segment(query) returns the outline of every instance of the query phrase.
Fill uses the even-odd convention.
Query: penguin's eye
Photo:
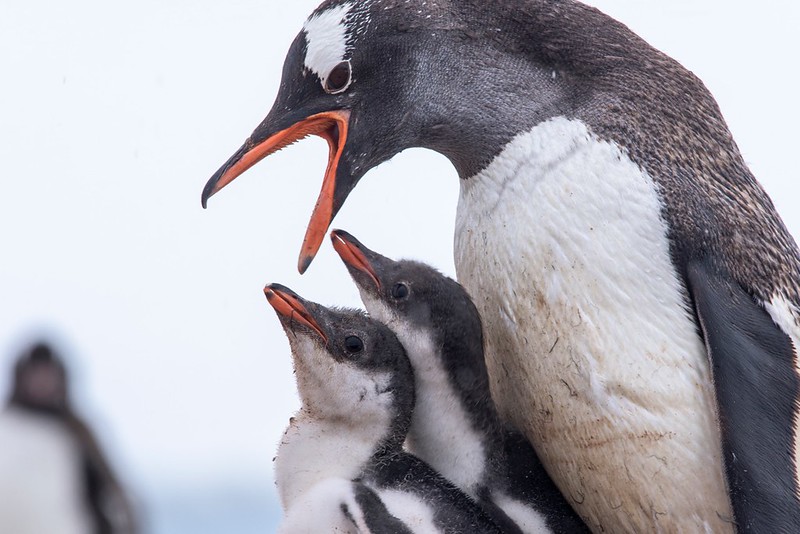
[[[404,298],[408,296],[409,292],[408,288],[405,284],[401,283],[396,283],[392,288],[391,293],[392,297],[399,300]]]
[[[323,87],[326,92],[330,94],[337,94],[343,92],[349,87],[352,78],[351,67],[349,60],[341,62],[333,68],[324,82]]]
[[[354,354],[359,353],[364,349],[364,345],[362,340],[356,336],[348,336],[345,340],[345,349],[349,352]]]

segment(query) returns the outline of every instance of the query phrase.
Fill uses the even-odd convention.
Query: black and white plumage
[[[471,499],[418,458],[402,451],[414,404],[413,372],[402,345],[388,328],[360,312],[330,309],[304,300],[283,286],[271,285],[265,289],[269,302],[275,309],[290,341],[302,407],[292,420],[281,442],[275,462],[276,481],[286,516],[280,532],[436,533],[463,532],[500,533],[499,529]]]
[[[407,148],[420,145],[448,156],[462,179],[456,225],[455,254],[458,279],[474,297],[485,326],[487,366],[499,413],[527,435],[557,485],[595,531],[714,530],[790,531],[800,520],[798,493],[798,367],[800,259],[797,246],[744,161],[711,94],[693,74],[599,11],[571,0],[372,0],[326,1],[313,13],[287,55],[280,92],[272,111],[242,147],[207,184],[204,201],[261,158],[306,135],[319,134],[331,144],[330,163],[300,259],[300,270],[307,268],[332,218],[365,172]]]
[[[338,230],[330,234],[334,245],[357,285],[368,313],[389,326],[404,346],[414,369],[417,400],[407,441],[410,450],[478,501],[506,532],[578,534],[589,530],[553,483],[527,440],[500,420],[490,395],[489,380],[484,359],[482,326],[478,312],[464,288],[428,265],[412,261],[394,261],[370,250],[348,233]]]
[[[132,534],[137,532],[137,521],[127,495],[113,472],[91,430],[72,409],[69,397],[67,372],[61,359],[47,343],[37,343],[25,351],[16,363],[11,397],[5,409],[0,414],[0,532],[19,534]]]

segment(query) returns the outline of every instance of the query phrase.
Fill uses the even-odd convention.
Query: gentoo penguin
[[[477,500],[506,532],[578,534],[589,530],[550,479],[529,443],[517,432],[502,424],[491,398],[484,357],[482,328],[479,313],[464,288],[428,265],[412,261],[394,261],[370,250],[346,232],[338,230],[331,234],[334,247],[344,262],[357,285],[368,313],[391,328],[405,348],[414,370],[416,403],[407,439],[408,449]]]
[[[574,0],[331,0],[313,12],[289,50],[278,97],[268,116],[205,186],[203,201],[264,157],[307,135],[321,135],[330,144],[330,160],[301,254],[300,271],[307,269],[334,215],[367,171],[408,147],[426,147],[448,156],[461,177],[454,244],[457,279],[474,296],[485,327],[486,357],[493,395],[501,415],[527,435],[554,481],[593,530],[611,532],[792,530],[800,523],[798,492],[798,370],[800,253],[770,201],[746,165],[712,96],[697,77],[611,18]]]
[[[387,327],[357,311],[332,310],[303,299],[287,288],[274,284],[265,288],[267,299],[276,311],[289,339],[302,408],[292,419],[281,442],[275,462],[276,481],[286,516],[281,532],[374,532],[397,533],[473,532],[500,533],[499,529],[472,500],[418,458],[402,451],[414,404],[413,372],[402,345]]]
[[[48,344],[37,343],[23,353],[16,363],[11,397],[5,409],[0,414],[0,532],[18,534],[105,534],[132,533],[136,531],[134,517],[127,498],[88,427],[72,410],[69,402],[67,372],[60,358]]]

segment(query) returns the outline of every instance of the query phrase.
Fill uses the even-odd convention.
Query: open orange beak
[[[331,239],[335,250],[346,265],[350,268],[361,272],[369,276],[375,284],[377,290],[380,290],[381,284],[375,271],[364,251],[365,247],[350,234],[341,230],[334,230],[331,234]]]
[[[277,284],[272,284],[264,288],[265,295],[269,303],[275,310],[278,315],[292,322],[302,324],[318,334],[324,343],[327,343],[327,337],[313,316],[308,310],[303,300],[295,293],[284,286]]]
[[[301,274],[305,272],[317,253],[334,215],[334,204],[337,170],[347,139],[350,115],[349,110],[336,110],[314,114],[285,129],[264,135],[260,126],[240,149],[215,174],[207,183],[202,194],[202,203],[205,208],[208,199],[244,172],[264,158],[310,135],[316,135],[326,140],[329,146],[329,159],[321,191],[310,220],[301,250],[298,267]]]

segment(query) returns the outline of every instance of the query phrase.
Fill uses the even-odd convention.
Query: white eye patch
[[[353,7],[353,3],[345,3],[312,16],[305,24],[303,29],[306,35],[307,48],[304,63],[306,68],[318,76],[325,87],[328,77],[335,67],[344,61],[347,50],[347,42],[349,30],[345,20]]]

